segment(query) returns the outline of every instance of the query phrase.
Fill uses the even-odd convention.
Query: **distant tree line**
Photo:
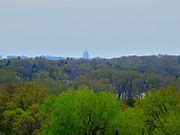
[[[17,83],[32,82],[45,87],[57,93],[64,91],[70,88],[73,89],[77,89],[85,86],[91,89],[98,91],[112,91],[118,94],[118,98],[119,97],[126,99],[137,97],[141,97],[142,93],[146,93],[154,89],[167,86],[171,84],[180,84],[180,56],[158,55],[160,56],[140,56],[142,57],[135,56],[123,57],[111,59],[101,59],[99,58],[90,60],[78,59],[69,59],[53,61],[43,58],[19,59],[8,59],[0,60],[0,87],[4,87],[6,83],[13,82]]]

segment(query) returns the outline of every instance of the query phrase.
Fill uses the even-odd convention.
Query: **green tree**
[[[144,134],[145,126],[144,127],[143,117],[143,113],[142,109],[140,109],[136,107],[134,108],[131,107],[121,112],[117,115],[116,116],[113,122],[114,131],[116,131],[116,134],[123,135],[140,135]]]
[[[31,85],[33,84],[23,84],[19,86],[18,86],[15,91],[11,92],[4,90],[0,95],[0,100],[3,104],[0,109],[1,114],[0,115],[2,119],[1,118],[0,124],[1,130],[6,134],[25,134],[30,135],[40,128],[41,122],[43,118],[40,116],[42,116],[39,111],[40,106],[43,102],[44,98],[48,95],[48,93],[46,89],[42,87]]]
[[[180,95],[173,87],[169,87],[167,88],[163,88],[157,91],[151,93],[142,101],[143,103],[141,104],[143,109],[143,115],[145,119],[144,120],[147,131],[150,134],[170,134],[168,135],[174,134],[178,134],[180,133],[179,124],[179,119],[180,117],[178,111],[180,108],[180,103],[179,101]]]
[[[75,134],[80,135],[82,134],[95,135],[100,133],[103,134],[110,132],[111,132],[112,126],[112,121],[118,112],[120,112],[120,107],[121,103],[116,98],[113,94],[105,92],[95,93],[92,91],[85,89],[80,89],[82,90],[74,91],[76,92],[71,91],[63,93],[56,97],[50,98],[48,99],[44,105],[43,110],[45,113],[49,113],[48,116],[49,119],[47,120],[45,125],[43,128],[43,134],[51,134],[55,135],[64,134],[62,135],[71,134]]]

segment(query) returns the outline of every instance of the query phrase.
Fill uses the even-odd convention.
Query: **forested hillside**
[[[179,121],[180,97],[179,93],[180,89],[180,56],[174,56],[161,55],[157,56],[143,56],[139,57],[135,56],[110,59],[102,59],[98,58],[88,60],[67,58],[69,59],[53,61],[42,58],[20,59],[5,59],[0,61],[0,135],[76,135],[142,135],[146,134],[151,135],[176,135],[180,134]]]
[[[125,98],[129,98],[136,97],[153,89],[155,89],[173,84],[178,84],[180,75],[180,56],[165,56],[160,55],[158,56],[144,56],[140,57],[134,56],[128,57],[124,57],[112,59],[94,59],[90,60],[76,59],[68,59],[64,60],[52,61],[42,58],[20,59],[8,59],[0,61],[0,81],[1,87],[4,87],[8,82],[15,83],[32,82],[50,89],[54,92],[58,93],[62,91],[66,90],[70,88],[75,89],[86,86],[91,89],[98,91],[103,91],[103,90],[116,92],[120,96]]]

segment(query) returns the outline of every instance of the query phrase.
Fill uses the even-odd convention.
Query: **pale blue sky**
[[[0,0],[0,55],[27,55],[29,56],[42,55],[67,56],[80,57],[86,48],[89,50],[91,57],[101,56],[102,57],[118,57],[124,55],[138,55],[163,54],[171,54],[180,55],[180,0]]]

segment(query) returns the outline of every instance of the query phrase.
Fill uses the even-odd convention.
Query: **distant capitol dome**
[[[89,59],[89,53],[87,49],[86,49],[83,54],[83,59]]]

